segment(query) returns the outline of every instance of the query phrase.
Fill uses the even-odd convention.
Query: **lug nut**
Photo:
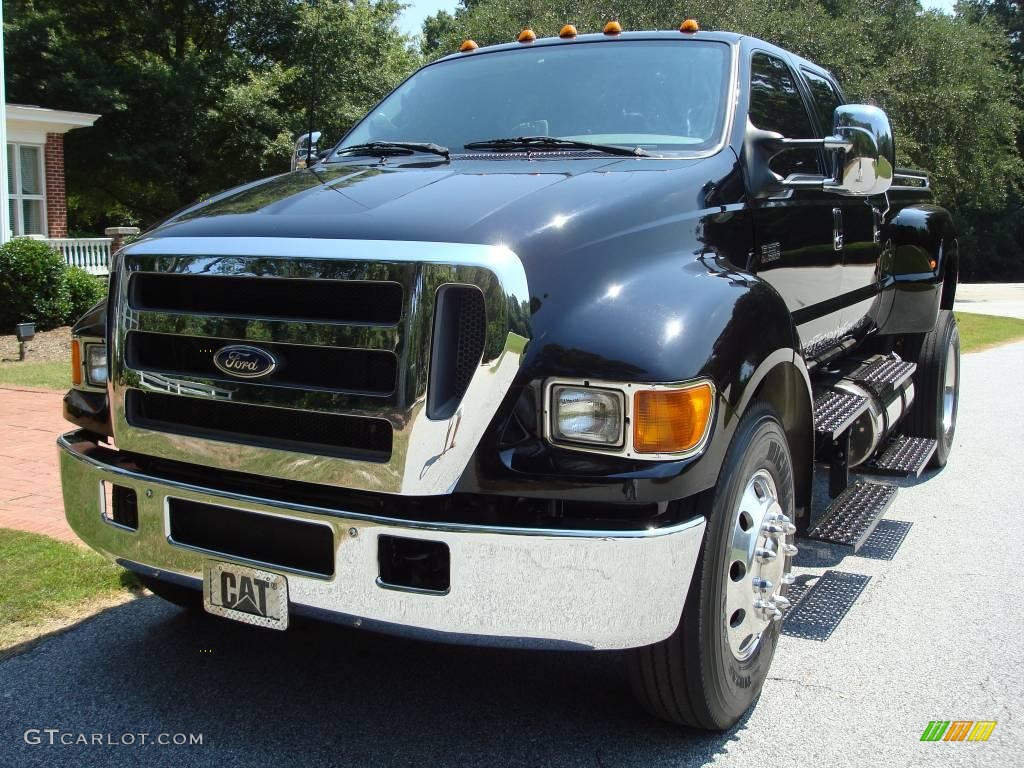
[[[754,608],[760,612],[764,618],[776,621],[782,618],[782,612],[778,609],[773,601],[769,600],[756,600],[754,603]]]
[[[776,595],[773,599],[774,605],[779,609],[784,611],[791,607],[791,601],[784,596],[780,595]]]
[[[781,584],[786,585],[791,585],[795,583],[795,578],[792,574],[788,573],[782,576],[780,580]]]
[[[798,554],[798,547],[794,545],[790,544],[785,544],[782,548],[783,553],[787,556],[794,557]]]
[[[761,578],[754,578],[752,581],[752,585],[755,591],[759,591],[763,593],[770,593],[775,585],[769,580]]]
[[[771,563],[778,557],[776,552],[767,548],[760,548],[756,550],[756,556],[761,563]]]

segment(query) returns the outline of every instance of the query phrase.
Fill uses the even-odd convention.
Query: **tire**
[[[700,499],[707,518],[704,540],[679,624],[672,636],[656,644],[626,652],[633,693],[646,710],[657,717],[686,726],[715,731],[726,730],[736,724],[759,696],[777,645],[781,614],[777,609],[786,608],[790,563],[796,552],[793,540],[794,489],[791,456],[783,428],[774,410],[767,403],[755,403],[743,417],[730,446],[716,487]],[[770,619],[758,615],[757,608],[749,615],[766,624],[756,640],[736,654],[737,637],[748,631],[742,623],[732,636],[727,625],[736,617],[735,600],[754,600],[755,590],[751,578],[768,575],[758,557],[748,558],[745,575],[736,581],[736,536],[755,536],[759,547],[774,547],[778,557],[770,564],[776,577],[775,594],[768,597],[775,615]],[[762,523],[749,520],[750,489],[768,477],[772,480],[778,504],[771,513],[755,510]],[[778,526],[771,541],[761,544],[771,517]],[[740,533],[745,513],[750,534]],[[751,596],[743,597],[748,585]]]
[[[159,580],[136,573],[137,578],[150,592],[166,601],[190,610],[200,611],[202,607],[202,592],[181,585]]]
[[[918,364],[914,375],[915,401],[900,427],[905,435],[937,440],[937,447],[930,466],[936,468],[945,466],[953,446],[957,417],[960,379],[960,340],[956,320],[952,311],[941,310],[935,326],[929,333],[905,337],[903,347],[904,358]]]

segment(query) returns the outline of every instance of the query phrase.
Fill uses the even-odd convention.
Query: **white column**
[[[9,213],[8,202],[9,197],[7,185],[7,147],[6,114],[6,102],[3,45],[3,19],[2,0],[0,0],[0,244],[7,241],[11,228],[11,224],[8,220]]]

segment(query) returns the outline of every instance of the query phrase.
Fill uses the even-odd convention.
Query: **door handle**
[[[838,252],[842,250],[844,245],[843,222],[842,213],[842,208],[834,208],[832,212],[833,214],[833,242],[834,250]]]

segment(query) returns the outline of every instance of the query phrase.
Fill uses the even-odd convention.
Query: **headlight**
[[[552,390],[551,434],[555,442],[582,443],[608,447],[622,446],[624,439],[624,398],[622,393],[612,390],[594,388],[556,385]]]
[[[107,382],[107,352],[105,344],[90,344],[86,346],[86,378],[88,383],[93,386],[101,387],[105,387]]]

